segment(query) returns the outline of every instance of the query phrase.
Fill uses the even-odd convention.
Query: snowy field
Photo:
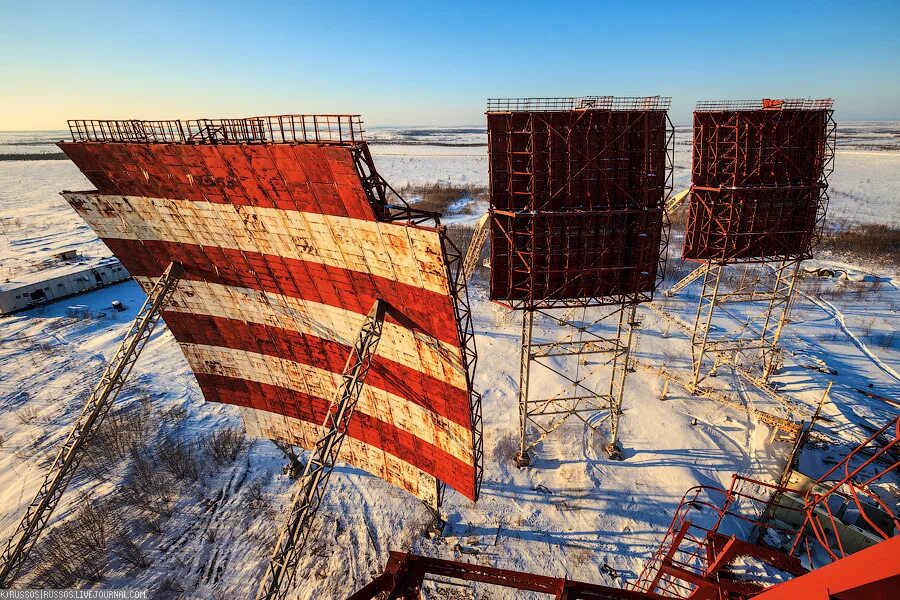
[[[662,536],[682,495],[691,485],[729,485],[733,472],[771,481],[781,473],[789,447],[769,440],[770,431],[743,411],[692,397],[675,388],[660,402],[661,380],[643,369],[629,375],[620,435],[625,461],[605,461],[598,437],[581,422],[571,422],[544,441],[531,468],[515,468],[520,317],[488,302],[485,279],[478,274],[470,287],[479,357],[475,386],[483,395],[485,470],[482,497],[475,506],[452,491],[446,496],[446,535],[434,541],[421,536],[429,514],[417,500],[357,469],[338,468],[298,574],[295,599],[342,599],[380,572],[393,549],[618,586],[634,580]],[[233,458],[218,460],[200,442],[219,429],[241,426],[236,408],[205,403],[176,342],[163,324],[154,333],[117,404],[117,422],[133,443],[123,448],[111,442],[82,469],[52,520],[61,532],[87,498],[115,517],[98,581],[74,575],[78,586],[150,588],[157,597],[238,598],[253,596],[293,483],[282,473],[283,457],[269,441],[253,440]],[[796,402],[807,419],[829,381],[835,383],[818,431],[829,442],[811,450],[804,463],[819,469],[844,448],[867,437],[866,424],[881,426],[898,408],[878,398],[900,398],[899,273],[878,270],[839,256],[820,256],[806,266],[841,268],[847,275],[831,279],[805,278],[784,338],[785,366],[774,379],[782,393]],[[43,471],[144,298],[136,283],[129,282],[77,297],[91,315],[67,317],[67,301],[0,319],[0,536],[8,536],[41,482]],[[91,188],[72,163],[64,160],[0,161],[0,279],[41,267],[54,253],[71,248],[89,256],[109,253],[58,194],[59,190]],[[828,217],[830,224],[900,223],[900,123],[842,123]],[[376,128],[369,132],[377,168],[395,188],[440,183],[480,187],[487,185],[485,134],[476,128],[447,130]],[[641,308],[636,358],[686,375],[690,368],[689,337],[646,307]],[[157,494],[136,494],[135,466],[144,463],[130,448],[163,448],[182,447],[197,460],[180,478],[154,482]],[[50,142],[62,133],[0,133],[0,154],[56,152]],[[722,369],[714,384],[751,406],[786,417],[781,406]],[[666,312],[691,322],[698,292],[696,283],[675,298],[656,301]],[[689,185],[689,129],[676,129],[676,191]],[[554,394],[556,381],[535,371],[532,379],[537,394]],[[552,321],[538,318],[535,337],[550,341],[556,335]],[[19,585],[60,581],[34,567]],[[459,587],[452,598],[507,598],[501,593],[481,594]],[[54,535],[44,536],[34,556],[53,557]],[[115,298],[127,305],[124,314],[109,309]],[[619,571],[616,579],[600,572],[604,563]],[[669,256],[681,251],[675,238]]]

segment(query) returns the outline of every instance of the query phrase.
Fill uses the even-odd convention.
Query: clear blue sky
[[[673,95],[672,121],[686,124],[696,99],[835,97],[838,119],[900,119],[900,1],[828,2],[608,2],[338,2],[120,2],[0,0],[0,129],[63,128],[66,118],[195,118],[300,112],[355,112],[374,125],[405,124],[461,125],[482,123],[485,98],[498,96]]]

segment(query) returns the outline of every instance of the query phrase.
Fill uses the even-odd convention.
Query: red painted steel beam
[[[383,573],[355,593],[349,596],[347,600],[369,600],[374,598],[384,592],[389,592],[393,593],[408,571],[410,555],[408,553],[390,552],[389,558]]]
[[[672,540],[669,549],[666,554],[662,557],[659,569],[652,581],[648,589],[651,591],[655,589],[659,582],[663,574],[662,566],[666,564],[670,564],[675,553],[679,548],[681,543],[691,526],[691,521],[685,520]]]
[[[808,571],[803,568],[799,558],[758,544],[753,544],[739,539],[714,532],[710,532],[709,536],[710,544],[715,553],[716,557],[707,570],[707,575],[713,575],[739,557],[747,556],[756,558],[783,571],[790,573],[796,577],[804,574]]]
[[[684,581],[696,587],[690,596],[696,600],[711,599],[716,597],[715,593],[718,586],[716,583],[710,581],[702,575],[675,565],[669,560],[665,560],[659,570],[661,575],[666,575],[672,578]]]
[[[891,600],[897,598],[900,590],[900,536],[897,536],[797,578],[775,586],[755,596],[754,600],[829,600]]]
[[[406,553],[391,552],[389,560],[384,573],[352,595],[346,600],[371,600],[386,591],[388,600],[412,597],[409,593],[417,593],[426,575],[475,582],[550,595],[558,599],[573,600],[636,600],[659,599],[663,597],[653,594],[624,590],[605,586],[540,575],[434,558],[424,557]]]

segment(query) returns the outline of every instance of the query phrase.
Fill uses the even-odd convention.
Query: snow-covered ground
[[[517,316],[487,301],[486,281],[477,277],[470,287],[479,356],[475,387],[483,393],[485,469],[482,497],[475,506],[451,491],[444,506],[449,523],[442,538],[433,541],[420,535],[429,515],[420,502],[360,470],[338,468],[299,572],[296,599],[344,598],[382,569],[390,550],[403,550],[619,586],[634,579],[659,541],[683,492],[696,484],[727,486],[735,472],[769,480],[780,473],[789,447],[768,441],[770,431],[742,411],[692,397],[675,388],[660,402],[661,380],[642,369],[629,375],[621,433],[625,461],[606,461],[597,436],[583,423],[572,421],[544,441],[531,468],[514,467],[520,323]],[[102,582],[81,581],[80,586],[183,590],[188,598],[243,598],[253,595],[293,483],[282,473],[283,457],[271,443],[256,439],[235,461],[218,464],[193,446],[203,471],[172,484],[170,503],[153,525],[124,518],[122,526],[150,563],[138,568],[113,552]],[[0,536],[8,536],[39,485],[44,468],[144,298],[136,283],[128,282],[78,297],[92,311],[88,319],[66,316],[66,301],[0,320]],[[811,262],[847,270],[849,278],[805,279],[784,339],[785,367],[775,378],[780,390],[811,414],[829,380],[835,381],[820,429],[835,449],[867,437],[863,424],[881,425],[898,409],[872,396],[900,397],[897,276],[829,258]],[[0,161],[0,275],[33,269],[64,248],[98,256],[109,252],[58,195],[61,189],[87,189],[89,184],[69,161]],[[120,397],[118,412],[148,421],[139,439],[144,447],[198,440],[212,431],[241,424],[235,408],[205,402],[171,333],[159,326]],[[900,124],[847,124],[852,143],[840,144],[832,186],[829,220],[896,224],[900,215]],[[487,160],[478,129],[440,132],[393,128],[369,132],[379,143],[371,148],[380,173],[396,187],[440,182],[487,186]],[[642,306],[636,357],[685,375],[690,367],[689,339],[680,330]],[[96,502],[120,496],[129,456],[116,463],[81,470],[53,518],[63,524],[87,498]],[[714,384],[759,409],[783,415],[781,406],[722,371]],[[696,305],[696,284],[672,300],[659,300],[666,311],[690,322]],[[676,150],[676,188],[688,185],[690,149],[686,129],[679,128]],[[5,139],[42,149],[60,134],[0,134],[0,149]],[[537,371],[532,376],[536,393],[553,393],[556,380]],[[534,336],[548,340],[557,335],[553,322],[539,317]],[[611,579],[599,570],[604,563],[618,570],[621,578]],[[124,314],[108,309],[115,298],[129,307]]]

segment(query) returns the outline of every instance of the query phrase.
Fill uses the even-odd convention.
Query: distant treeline
[[[878,263],[887,264],[895,267],[900,265],[900,228],[887,224],[859,224],[842,230],[826,232],[822,238],[822,247],[839,254],[848,255],[854,258],[871,260]]]
[[[423,146],[454,147],[487,147],[487,143],[468,143],[446,142],[422,141],[392,140],[368,140],[369,145],[400,145]]]
[[[0,161],[18,161],[41,160],[68,160],[68,157],[63,153],[59,152],[57,153],[22,153],[0,154]]]

